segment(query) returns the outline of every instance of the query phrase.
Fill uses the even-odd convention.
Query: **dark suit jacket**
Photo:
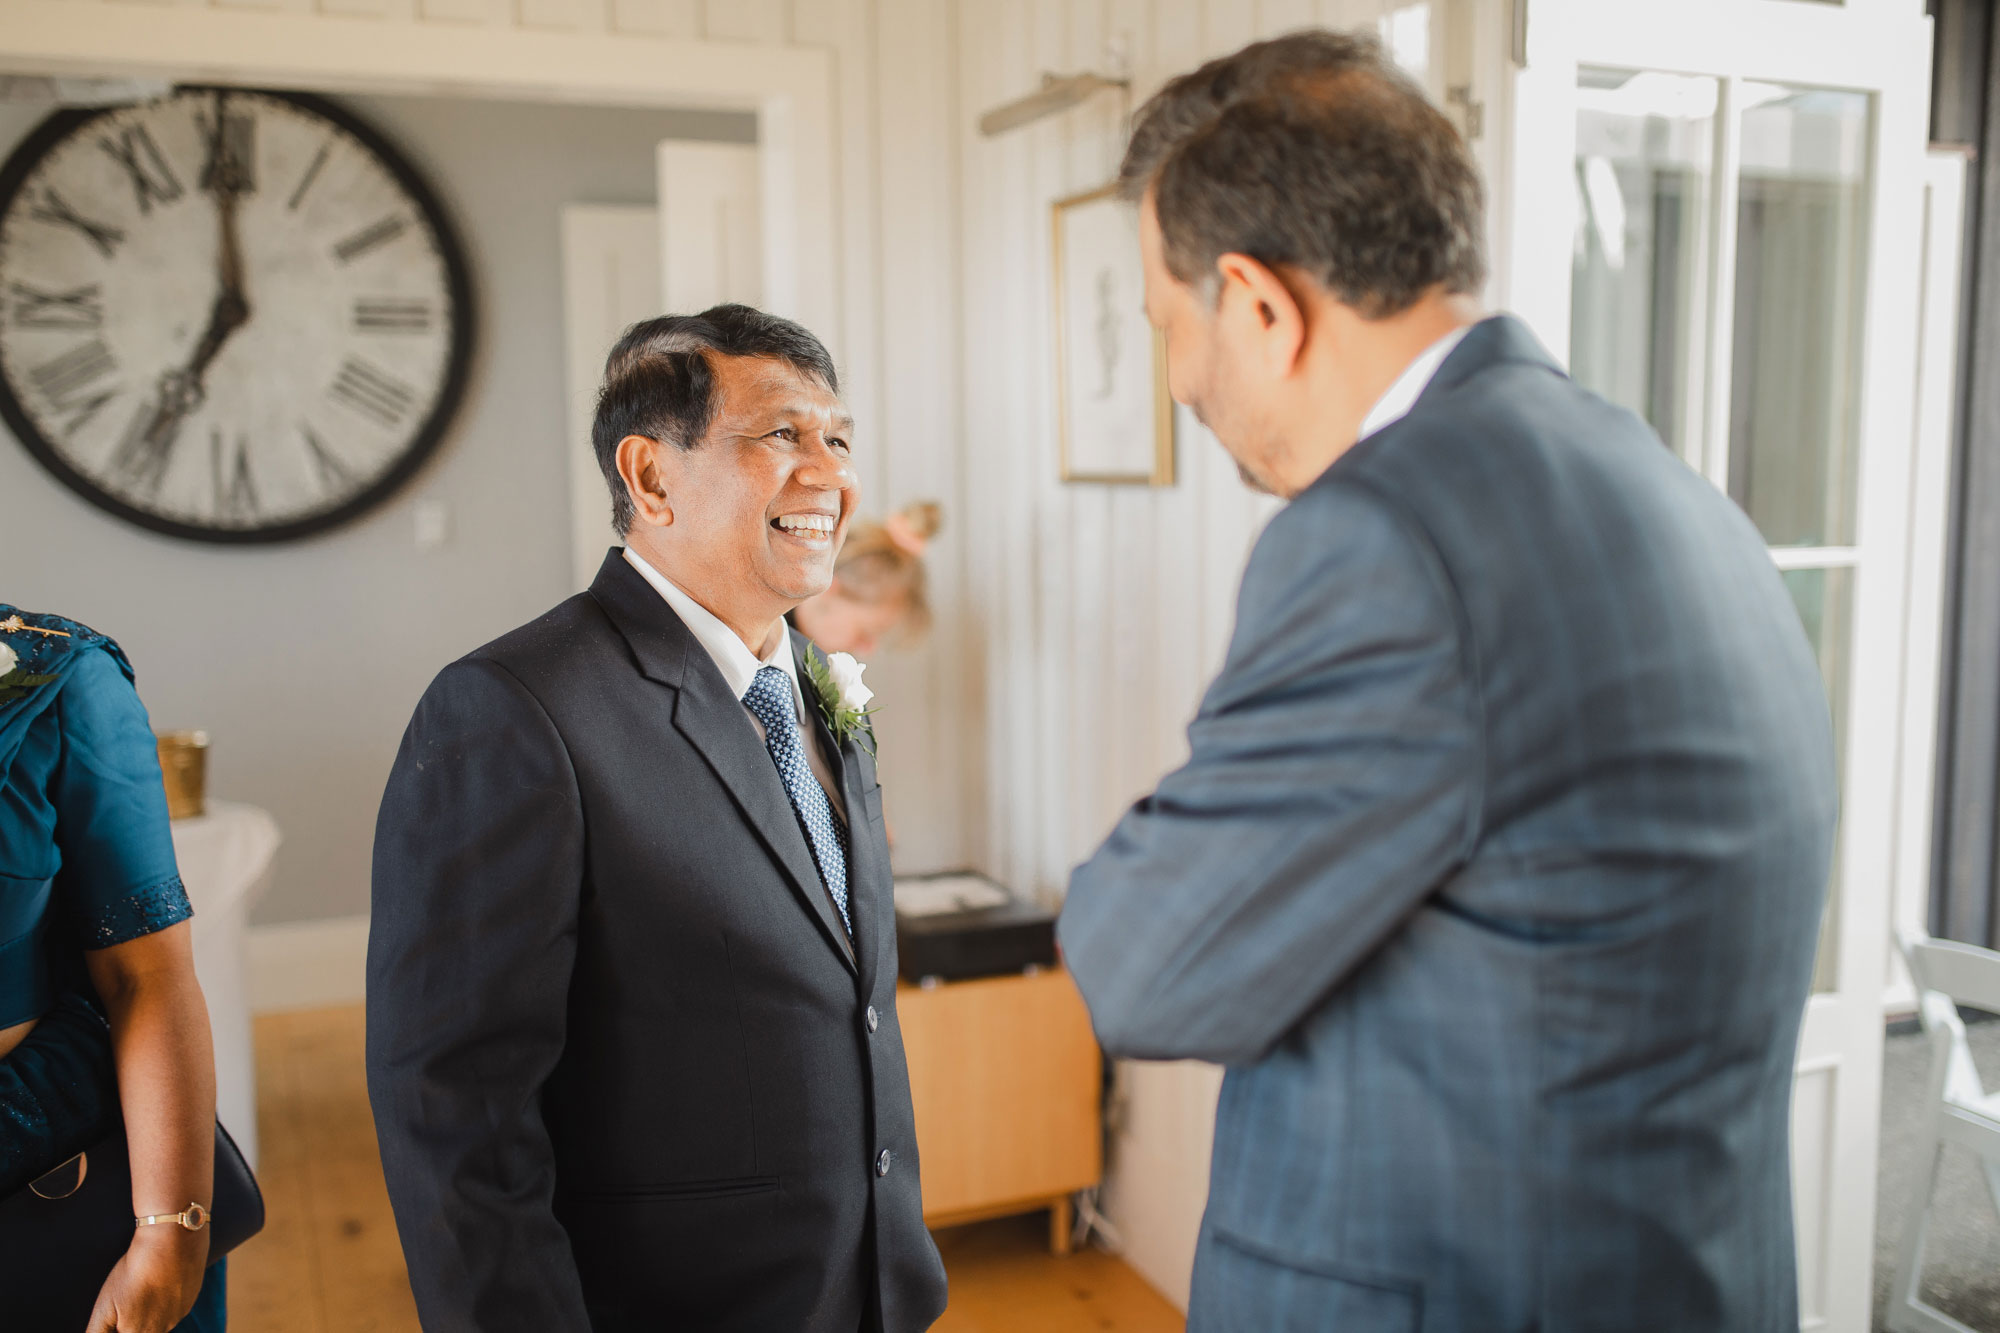
[[[368,975],[368,1075],[386,1176],[425,1329],[572,1333],[583,1330],[920,1331],[944,1308],[945,1275],[924,1223],[908,1080],[895,1006],[895,932],[880,791],[871,757],[852,742],[836,751],[850,830],[851,945],[820,878],[772,760],[711,658],[652,587],[614,550],[589,591],[445,669],[424,695],[406,735],[378,817]]]
[[[1483,322],[1454,350],[1408,416],[1354,447],[1270,523],[1249,562],[1229,655],[1190,729],[1191,759],[1131,812],[1072,882],[1060,938],[1106,1047],[1127,1056],[1200,1058],[1228,1064],[1192,1292],[1191,1330],[1770,1332],[1798,1327],[1787,1137],[1792,1066],[1830,862],[1837,792],[1827,702],[1798,614],[1753,525],[1633,416],[1576,387],[1513,319]]]

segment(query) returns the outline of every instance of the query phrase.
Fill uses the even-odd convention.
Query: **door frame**
[[[1928,104],[1930,28],[1915,0],[1852,0],[1840,7],[1783,0],[1678,0],[1668,7],[1637,0],[1533,0],[1511,89],[1498,201],[1509,217],[1501,230],[1507,297],[1560,360],[1569,360],[1572,226],[1551,216],[1574,198],[1577,74],[1581,65],[1711,76],[1724,82],[1718,116],[1725,140],[1737,134],[1728,99],[1732,79],[1864,91],[1871,95],[1869,236],[1859,363],[1867,368],[1860,402],[1856,532],[1852,549],[1808,556],[1773,552],[1779,566],[1852,564],[1855,574],[1840,855],[1842,881],[1831,990],[1809,998],[1799,1046],[1793,1102],[1795,1195],[1798,1200],[1803,1327],[1861,1332],[1869,1326],[1885,960],[1898,853],[1919,830],[1906,828],[1913,802],[1898,803],[1906,690],[1935,691],[1935,681],[1906,679],[1902,634],[1919,626],[1908,620],[1911,524],[1940,526],[1944,515],[1913,513],[1911,445],[1916,397]],[[1701,332],[1712,388],[1726,410],[1731,292],[1711,290]],[[1733,210],[1735,155],[1723,151],[1715,162],[1716,208]],[[1719,235],[1733,236],[1732,212],[1716,212]],[[1720,472],[1712,447],[1698,463],[1713,478]],[[1705,434],[1721,419],[1711,399]],[[1733,257],[1715,259],[1718,273],[1731,273]],[[1939,506],[1934,486],[1914,498]]]
[[[571,204],[560,209],[560,233],[566,362],[565,449],[570,495],[572,589],[582,591],[591,585],[613,540],[607,487],[592,444],[592,425],[609,345],[605,332],[630,324],[634,310],[620,298],[629,289],[648,294],[642,318],[658,313],[657,294],[663,290],[659,216],[655,206]]]
[[[14,73],[167,79],[309,91],[438,96],[755,112],[763,164],[764,298],[768,308],[816,329],[842,329],[837,265],[840,243],[832,52],[818,48],[681,40],[625,34],[561,32],[498,27],[397,23],[343,16],[120,4],[115,10],[66,0],[5,0],[6,22],[0,25],[0,57]]]
[[[1895,932],[1928,933],[1932,886],[1934,812],[1947,609],[1948,523],[1956,432],[1959,343],[1964,294],[1965,204],[1972,171],[1968,150],[1934,147],[1926,163],[1922,325],[1917,351],[1918,393],[1914,418],[1909,507],[1898,786],[1898,805],[1892,919]],[[1883,1007],[1888,1014],[1914,1014],[1918,996],[1904,960],[1893,944],[1889,949]]]
[[[560,211],[567,377],[567,414],[573,587],[582,591],[594,580],[613,534],[609,525],[605,484],[591,442],[594,406],[611,340],[633,322],[666,311],[693,311],[729,300],[762,306],[761,291],[751,281],[749,258],[737,269],[715,251],[728,244],[726,212],[732,203],[756,219],[765,160],[757,145],[668,139],[656,145],[657,200],[651,205],[568,204]]]

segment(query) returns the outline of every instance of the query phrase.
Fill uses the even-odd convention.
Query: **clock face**
[[[413,171],[377,136],[342,111],[311,97],[231,89],[183,89],[157,101],[100,112],[58,112],[21,146],[0,173],[0,414],[49,471],[95,504],[152,529],[203,540],[285,540],[345,522],[388,496],[433,450],[462,393],[471,335],[465,263],[440,211]]]

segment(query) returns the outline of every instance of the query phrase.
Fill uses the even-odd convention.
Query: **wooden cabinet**
[[[1045,1208],[1051,1211],[1051,1245],[1058,1254],[1069,1248],[1071,1194],[1099,1183],[1102,1163],[1101,1060],[1084,1004],[1065,971],[1057,970],[938,984],[928,988],[900,984],[897,1003],[910,1072],[927,1223],[935,1227]]]

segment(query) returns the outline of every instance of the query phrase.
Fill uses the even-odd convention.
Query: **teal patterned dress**
[[[193,913],[177,871],[154,735],[133,685],[133,670],[115,643],[78,623],[0,604],[0,640],[17,660],[0,678],[0,1029],[40,1019],[30,1036],[0,1061],[0,1197],[109,1134],[120,1121],[108,1024],[84,968],[83,951],[120,944],[186,920]],[[220,1333],[224,1326],[224,1265],[211,1268],[195,1310],[176,1333]]]

